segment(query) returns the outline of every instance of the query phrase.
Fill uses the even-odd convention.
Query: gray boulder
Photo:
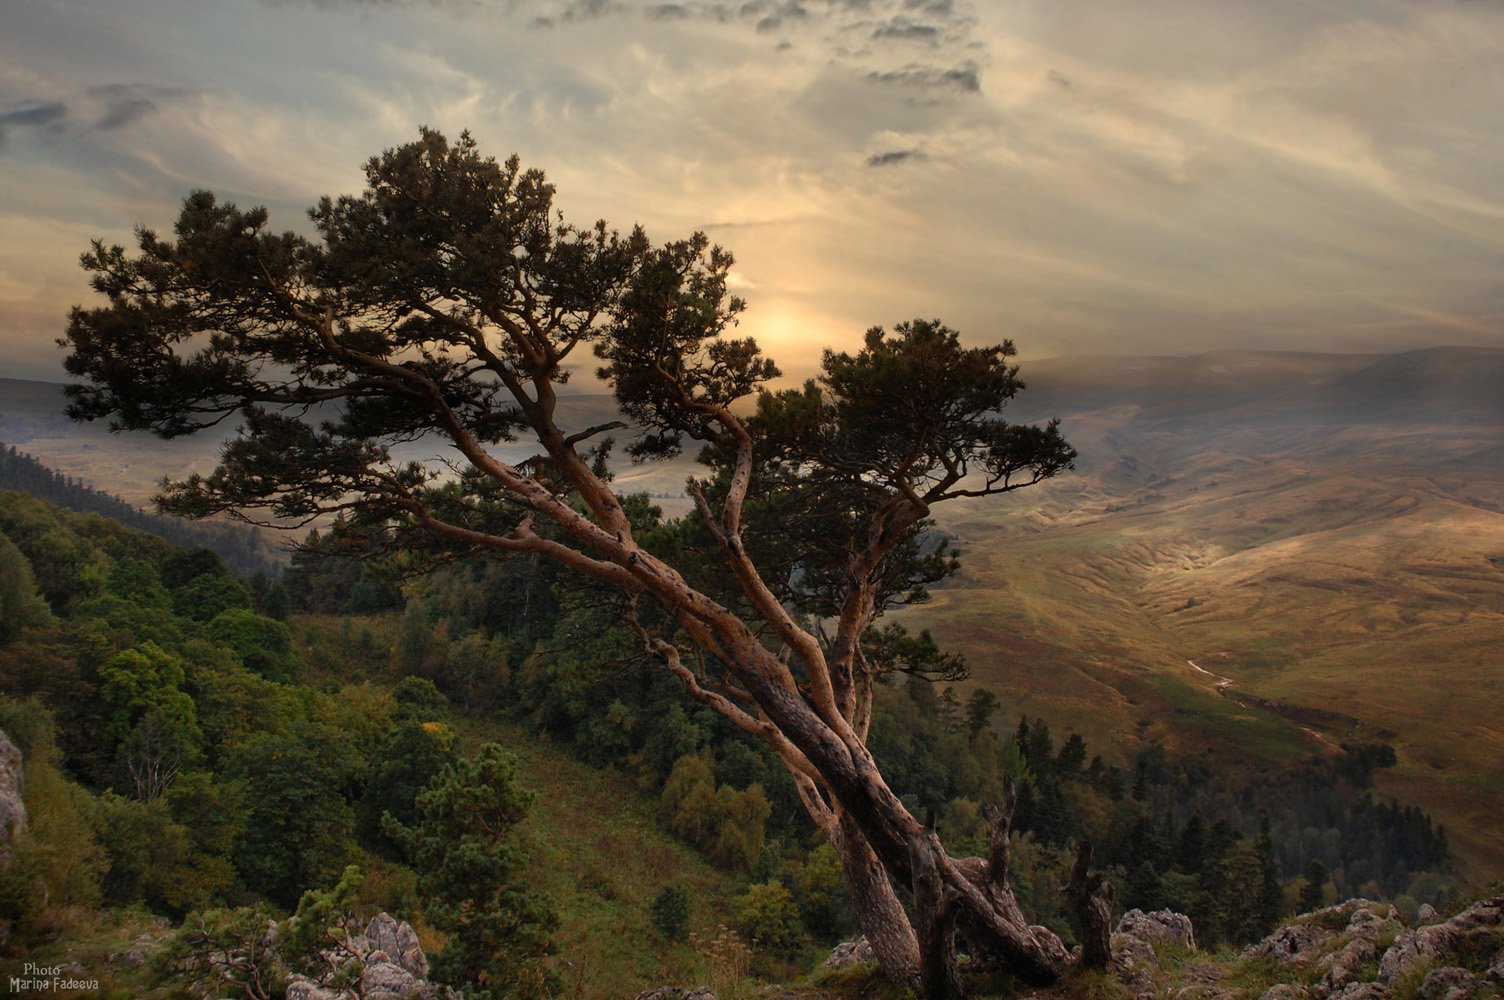
[[[853,941],[837,944],[822,964],[823,969],[842,969],[855,965],[871,963],[876,961],[871,945],[864,936]]]
[[[1313,923],[1297,923],[1282,927],[1261,941],[1244,950],[1245,957],[1269,957],[1283,964],[1308,964],[1314,962],[1324,950],[1324,946],[1336,936],[1336,932]]]
[[[417,934],[408,923],[399,921],[384,912],[372,918],[360,940],[364,941],[366,954],[381,952],[416,979],[426,979],[429,971],[429,964],[419,942]]]
[[[1458,967],[1443,967],[1430,970],[1422,981],[1419,994],[1425,1000],[1465,1000],[1478,988],[1478,982],[1473,973]]]
[[[1446,921],[1400,932],[1380,960],[1379,981],[1389,985],[1421,961],[1436,964],[1448,952],[1464,942],[1491,938],[1504,923],[1504,897],[1492,897],[1479,901]]]
[[[1312,994],[1307,987],[1295,984],[1275,984],[1261,996],[1259,1000],[1311,1000]]]
[[[429,964],[413,927],[382,912],[371,919],[362,933],[348,937],[336,947],[321,953],[327,970],[317,981],[295,975],[287,992],[287,1000],[458,1000],[459,994],[450,988],[426,982]],[[341,983],[358,982],[358,989],[336,988],[332,984],[336,975]]]
[[[1357,981],[1365,966],[1379,957],[1379,941],[1381,936],[1398,928],[1397,912],[1389,907],[1376,906],[1372,908],[1355,909],[1351,914],[1344,932],[1347,942],[1338,950],[1321,958],[1317,964],[1326,968],[1320,986],[1327,992],[1334,993]]]
[[[397,1000],[415,996],[423,985],[420,980],[397,963],[385,961],[376,961],[366,965],[361,975],[361,996],[367,1000]]]
[[[1115,971],[1125,980],[1139,971],[1157,967],[1159,963],[1157,956],[1148,941],[1134,935],[1118,933],[1111,937],[1112,963]]]
[[[1382,984],[1367,982],[1357,982],[1348,985],[1330,996],[1327,1000],[1390,1000],[1390,990]]]
[[[1132,936],[1147,943],[1163,942],[1189,949],[1195,949],[1194,929],[1190,917],[1168,910],[1163,910],[1146,913],[1138,909],[1133,909],[1125,913],[1114,933]]]
[[[345,1000],[351,995],[343,991],[337,992],[320,985],[304,977],[295,975],[287,987],[285,994],[286,1000]]]
[[[703,987],[691,990],[685,990],[679,987],[671,986],[663,986],[639,994],[636,1000],[717,1000],[716,995],[709,989]]]

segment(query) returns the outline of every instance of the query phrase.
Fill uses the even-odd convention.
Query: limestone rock
[[[1146,940],[1135,935],[1116,933],[1111,940],[1113,964],[1129,972],[1139,969],[1158,967],[1158,959],[1151,945]]]
[[[671,986],[663,986],[639,994],[636,1000],[717,1000],[716,995],[709,989],[703,987],[687,991],[679,987]]]
[[[1463,931],[1479,928],[1495,928],[1504,926],[1504,896],[1496,896],[1480,900],[1446,922],[1450,926]]]
[[[1444,922],[1402,931],[1380,960],[1379,982],[1390,984],[1420,961],[1435,963],[1448,951],[1465,941],[1493,936],[1497,928],[1504,927],[1504,897],[1493,897],[1481,900]]]
[[[336,992],[319,985],[304,977],[294,975],[287,987],[285,994],[286,1000],[344,1000],[350,995],[342,992]]]
[[[24,774],[21,753],[4,732],[0,730],[0,866],[7,864],[13,853],[12,843],[25,828],[27,819],[23,796]]]
[[[1357,938],[1348,942],[1343,948],[1331,955],[1323,957],[1321,964],[1327,967],[1320,984],[1327,990],[1334,993],[1351,984],[1355,983],[1363,966],[1378,956],[1378,947],[1375,941],[1363,938]]]
[[[1388,988],[1382,984],[1365,982],[1361,983],[1351,983],[1329,997],[1328,1000],[1389,1000],[1390,992]]]
[[[387,961],[376,961],[366,965],[361,975],[361,996],[367,1000],[394,1000],[411,997],[417,993],[421,985],[421,981],[400,965]]]
[[[1476,977],[1469,971],[1456,967],[1434,968],[1426,974],[1418,993],[1425,1000],[1466,1000],[1476,989],[1478,985]]]
[[[416,933],[408,923],[399,921],[383,912],[372,918],[363,935],[369,945],[369,951],[385,953],[388,959],[419,980],[428,978],[429,965]]]
[[[1438,911],[1430,903],[1425,903],[1420,906],[1417,912],[1416,919],[1417,925],[1424,925],[1438,922],[1440,918]]]
[[[412,926],[383,912],[375,915],[361,934],[348,937],[336,947],[321,953],[328,972],[317,981],[295,975],[287,991],[287,1000],[459,1000],[460,994],[448,987],[425,982],[430,966]],[[337,973],[341,982],[358,982],[358,989],[333,988],[330,984]]]
[[[876,961],[875,956],[869,942],[864,936],[853,941],[837,944],[822,964],[823,969],[842,969],[854,965],[870,963]]]
[[[1261,996],[1259,1000],[1311,1000],[1312,994],[1308,988],[1297,984],[1275,984]]]
[[[1336,932],[1313,923],[1297,923],[1282,927],[1261,941],[1248,947],[1243,953],[1245,957],[1268,957],[1285,964],[1310,964],[1318,958],[1326,944],[1336,936]]]
[[[1398,927],[1397,914],[1392,908],[1378,907],[1357,909],[1352,912],[1344,932],[1348,940],[1340,949],[1319,959],[1318,965],[1327,968],[1320,983],[1327,992],[1336,992],[1358,980],[1363,967],[1379,957],[1379,940],[1382,935]]]
[[[1160,941],[1188,949],[1195,949],[1194,929],[1190,917],[1168,910],[1161,910],[1148,913],[1134,908],[1123,915],[1114,933],[1130,935],[1148,943]]]

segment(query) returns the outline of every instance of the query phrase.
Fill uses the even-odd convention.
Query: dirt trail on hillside
[[[1254,707],[1234,697],[1230,690],[1234,683],[1233,679],[1210,671],[1200,666],[1195,660],[1186,659],[1187,664],[1195,671],[1213,680],[1216,692],[1241,707],[1250,709]],[[1325,749],[1337,750],[1341,748],[1321,733],[1309,727],[1297,724],[1298,728],[1310,736]]]

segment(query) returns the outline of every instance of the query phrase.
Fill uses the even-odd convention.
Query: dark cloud
[[[650,20],[665,21],[681,20],[691,16],[691,12],[685,5],[676,3],[663,3],[648,8],[646,13]]]
[[[67,105],[60,102],[39,103],[35,102],[28,102],[9,111],[0,114],[0,126],[45,127],[59,122],[68,115],[69,109]]]
[[[940,28],[932,24],[912,21],[904,17],[898,17],[873,29],[872,38],[879,40],[919,41],[932,44],[938,40],[941,34]]]
[[[1068,90],[1072,88],[1073,84],[1071,80],[1063,74],[1056,70],[1050,70],[1047,77],[1050,82],[1063,90]]]
[[[919,150],[909,149],[911,150],[894,150],[871,155],[866,159],[866,166],[870,168],[886,167],[913,160],[924,159],[924,154]]]
[[[24,102],[0,113],[0,151],[7,145],[10,130],[14,128],[39,128],[49,130],[59,129],[69,114],[68,106],[60,102]]]
[[[867,80],[881,84],[930,89],[949,89],[978,94],[981,89],[979,67],[973,62],[963,66],[950,69],[922,66],[911,66],[898,70],[868,73]]]

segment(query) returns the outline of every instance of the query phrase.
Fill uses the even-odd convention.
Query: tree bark
[[[850,901],[860,927],[885,975],[894,983],[903,986],[918,986],[920,979],[920,945],[908,916],[885,869],[856,825],[844,816],[830,837],[843,868]]]
[[[1103,879],[1100,873],[1090,871],[1094,850],[1088,840],[1079,842],[1077,857],[1068,886],[1068,900],[1080,926],[1082,941],[1079,963],[1083,969],[1106,970],[1111,958],[1111,910],[1112,886]]]
[[[921,994],[927,1000],[959,1000],[965,994],[961,985],[955,946],[956,925],[958,914],[957,895],[946,886],[941,878],[934,847],[923,839],[915,843],[913,852],[915,921],[922,944],[920,975]]]

